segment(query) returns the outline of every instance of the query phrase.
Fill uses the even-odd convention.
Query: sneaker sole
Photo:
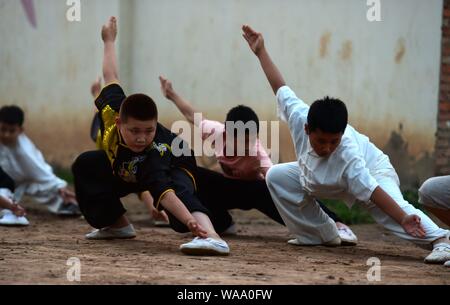
[[[9,227],[26,227],[30,225],[28,224],[0,224],[0,226]]]
[[[225,253],[210,249],[192,248],[183,248],[179,250],[183,253],[183,254],[193,256],[228,256],[229,254],[229,252]]]
[[[115,239],[123,240],[132,239],[136,238],[136,234],[135,236],[118,237],[111,237],[97,238],[93,238],[85,237],[85,239],[90,240],[117,240]]]
[[[432,265],[441,265],[446,263],[446,260],[436,261],[430,261],[424,260],[424,263]]]
[[[434,259],[429,259],[425,258],[424,261],[424,263],[429,264],[445,264],[448,260],[448,258]]]
[[[339,244],[335,243],[337,244],[328,243],[330,244],[325,243],[321,244],[301,244],[297,241],[291,240],[290,239],[287,243],[290,245],[298,247],[316,247],[320,246],[329,247],[338,247],[346,245],[341,241],[341,243]],[[356,245],[355,243],[354,245]]]
[[[356,246],[358,242],[356,241],[350,241],[341,239],[341,246]]]

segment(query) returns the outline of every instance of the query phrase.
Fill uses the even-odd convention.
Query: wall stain
[[[348,40],[347,40],[343,43],[342,48],[340,51],[340,57],[343,61],[347,61],[351,59],[353,51],[353,46],[352,41]]]
[[[395,62],[398,64],[400,64],[406,52],[405,42],[404,38],[399,38],[397,42],[396,53],[395,58]]]
[[[327,32],[322,35],[320,41],[320,57],[323,58],[327,56],[328,54],[329,45],[331,38],[331,33],[327,31]]]

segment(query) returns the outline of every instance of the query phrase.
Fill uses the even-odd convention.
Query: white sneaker
[[[336,238],[330,241],[326,242],[320,245],[323,245],[321,246],[335,247],[340,246],[342,243],[340,237],[336,237]],[[287,241],[288,244],[299,246],[308,246],[300,243],[297,238],[293,239]],[[319,246],[318,244],[317,246]]]
[[[101,240],[124,239],[131,239],[136,237],[136,233],[132,224],[122,228],[117,229],[106,227],[108,228],[97,229],[85,235],[86,239],[91,240]]]
[[[301,244],[300,243],[296,237],[295,239],[291,239],[287,241],[288,244],[298,246],[303,245]]]
[[[3,214],[1,218],[0,219],[0,226],[27,226],[29,225],[29,221],[23,216],[19,217],[15,215],[12,211],[8,210],[3,210],[2,214]]]
[[[61,216],[69,216],[67,217],[76,216],[81,216],[81,213],[78,204],[71,202],[69,203],[63,203],[59,208],[56,213],[56,215]]]
[[[435,245],[432,251],[425,259],[425,263],[434,264],[443,264],[450,260],[450,244],[442,243],[438,243],[440,244]]]
[[[235,236],[237,235],[237,227],[235,223],[233,223],[220,235]]]
[[[229,255],[230,251],[228,244],[224,241],[211,238],[201,239],[203,238],[195,237],[191,242],[183,244],[179,247],[182,253],[188,255]]]
[[[340,225],[340,227],[338,227],[338,233],[341,240],[341,245],[346,246],[353,246],[357,245],[358,241],[358,239],[357,237],[349,227],[345,225]]]
[[[450,260],[448,260],[444,265],[445,267],[449,267],[450,269]]]

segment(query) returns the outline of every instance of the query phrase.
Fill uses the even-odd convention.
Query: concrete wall
[[[86,132],[94,110],[89,92],[90,83],[100,72],[102,51],[99,41],[99,26],[110,14],[118,14],[119,10],[118,0],[82,1],[82,23],[69,23],[66,19],[67,1],[55,0],[35,0],[30,2],[34,4],[37,27],[33,28],[28,21],[20,1],[12,0],[0,0],[0,105],[17,104],[23,107],[26,112],[26,131],[46,155],[47,160],[68,166],[73,158],[81,151],[92,147]]]
[[[64,17],[68,7],[63,0],[34,0],[38,28],[31,28],[19,1],[0,0],[0,76],[0,104],[18,103],[28,111],[27,130],[50,160],[66,165],[81,151],[92,147],[87,136],[92,108],[88,84],[100,73],[102,52],[99,29],[109,15],[118,15],[120,24],[119,45],[121,78],[127,91],[149,93],[158,103],[163,121],[167,124],[181,117],[161,95],[157,76],[162,74],[173,80],[176,89],[213,119],[222,120],[227,109],[238,104],[246,104],[255,108],[262,120],[276,120],[276,112],[274,98],[256,59],[250,52],[240,33],[241,24],[247,23],[264,33],[267,46],[289,84],[308,104],[325,95],[340,97],[348,105],[351,123],[388,152],[406,184],[413,184],[433,174],[432,157],[435,140],[439,78],[442,13],[442,0],[381,0],[381,22],[367,22],[366,14],[369,8],[363,0],[287,0],[281,1],[259,0],[126,0],[82,0],[82,22],[69,23]],[[294,158],[287,129],[283,126],[281,138],[282,162]]]

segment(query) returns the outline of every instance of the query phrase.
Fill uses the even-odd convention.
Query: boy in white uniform
[[[357,201],[365,207],[376,221],[397,236],[425,247],[433,247],[433,252],[424,260],[428,263],[445,263],[450,257],[449,231],[439,228],[431,219],[404,200],[399,188],[399,179],[387,156],[365,137],[348,124],[348,116],[347,109],[342,101],[326,97],[322,100],[317,101],[310,107],[300,100],[290,88],[286,86],[283,77],[272,61],[264,45],[262,34],[256,32],[248,26],[243,26],[243,35],[252,50],[258,58],[271,86],[277,97],[280,118],[288,122],[295,147],[298,162],[275,165],[268,171],[266,179],[270,192],[277,207],[290,232],[297,237],[288,243],[299,245],[337,245],[341,243],[335,223],[319,207],[314,198],[327,198],[344,200],[350,207]]]
[[[22,199],[23,195],[27,195],[33,198],[36,202],[47,205],[49,211],[54,214],[64,216],[72,216],[81,215],[77,205],[74,193],[67,189],[67,182],[57,177],[54,173],[50,165],[46,163],[42,154],[25,134],[23,131],[24,113],[18,106],[5,106],[0,109],[0,166],[9,178],[14,182],[15,186],[14,193],[9,190],[10,193],[6,194],[9,189],[2,189],[3,196],[18,202]],[[3,216],[0,219],[0,225],[25,225],[25,222],[17,218],[9,209],[2,211]]]

